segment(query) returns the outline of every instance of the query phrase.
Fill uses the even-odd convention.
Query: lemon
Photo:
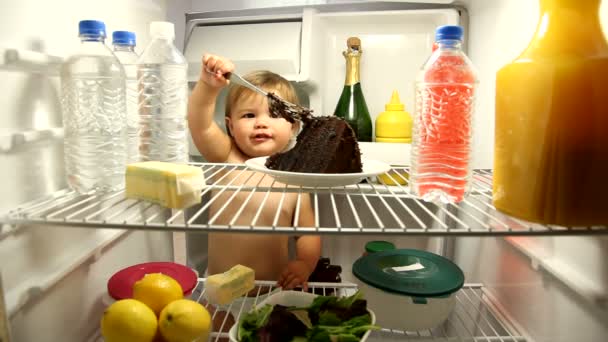
[[[211,318],[209,312],[199,303],[191,300],[181,299],[172,302],[165,307],[160,314],[159,323],[159,330],[167,342],[183,342],[206,341],[209,335],[211,324]]]
[[[152,342],[157,332],[157,321],[156,316],[150,308],[141,302],[131,299],[125,299],[116,302],[109,306],[105,311],[101,320],[101,332],[104,338],[105,342]]]
[[[183,298],[183,291],[179,283],[169,276],[159,273],[153,273],[151,274],[147,274],[133,285],[133,298],[142,302],[152,309],[157,316],[158,316],[164,307],[172,301]]]

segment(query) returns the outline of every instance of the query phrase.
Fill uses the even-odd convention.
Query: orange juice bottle
[[[521,55],[498,71],[496,83],[496,119],[493,202],[496,208],[510,215],[538,223],[574,226],[608,224],[608,93],[608,45],[600,27],[599,10],[601,0],[540,0],[541,15],[534,38]]]

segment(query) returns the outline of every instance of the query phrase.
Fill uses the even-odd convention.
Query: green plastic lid
[[[461,269],[451,261],[439,255],[421,250],[407,249],[396,249],[371,254],[360,258],[353,264],[353,274],[362,281],[371,286],[390,292],[418,297],[439,297],[451,294],[459,290],[464,285],[464,275]]]
[[[366,243],[365,248],[366,252],[370,253],[374,253],[389,250],[394,250],[396,246],[392,243],[387,241],[371,241]]]

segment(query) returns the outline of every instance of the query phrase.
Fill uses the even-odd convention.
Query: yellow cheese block
[[[208,277],[205,283],[205,291],[207,299],[210,303],[218,305],[225,305],[246,294],[254,288],[255,274],[254,270],[248,267],[241,265],[236,265],[229,270],[221,274],[212,275]]]
[[[144,200],[159,204],[162,206],[170,208],[185,208],[201,202],[201,192],[205,184],[205,179],[201,168],[184,164],[178,164],[154,161],[127,164],[126,177],[126,197],[128,198]]]
[[[406,172],[397,173],[396,171],[392,170],[388,172],[389,173],[378,175],[378,179],[381,184],[392,185],[407,185],[409,180],[409,174]],[[391,177],[388,176],[390,175]]]

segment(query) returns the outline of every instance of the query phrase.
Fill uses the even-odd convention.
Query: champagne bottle
[[[356,37],[350,37],[347,41],[347,50],[343,52],[346,62],[346,69],[345,84],[334,113],[335,116],[345,119],[353,129],[357,137],[358,141],[372,142],[372,124],[368,109],[361,86],[360,79],[360,60],[362,52],[360,39]]]

